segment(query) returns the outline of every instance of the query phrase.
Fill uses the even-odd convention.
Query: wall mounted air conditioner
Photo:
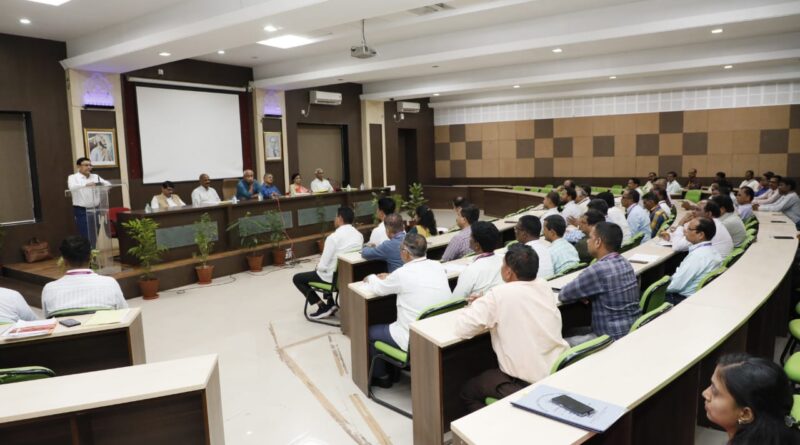
[[[329,92],[313,90],[310,93],[310,103],[320,105],[341,105],[342,101],[342,97],[341,93]]]
[[[401,102],[397,102],[397,113],[419,113],[421,108],[421,103],[400,101]]]

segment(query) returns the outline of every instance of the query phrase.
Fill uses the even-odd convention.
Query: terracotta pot
[[[204,266],[199,266],[195,267],[197,273],[198,279],[198,284],[210,284],[212,281],[214,266],[212,265]]]
[[[253,255],[247,255],[246,257],[250,272],[258,272],[263,270],[263,264],[264,254],[255,256]]]
[[[276,249],[272,251],[272,253],[273,265],[277,266],[281,266],[285,264],[285,257],[286,253],[285,249]]]
[[[322,253],[324,249],[325,238],[322,238],[316,241],[319,253]]]
[[[145,300],[151,300],[159,298],[158,292],[159,286],[159,281],[156,277],[151,279],[143,280],[139,280],[139,285],[142,295]]]

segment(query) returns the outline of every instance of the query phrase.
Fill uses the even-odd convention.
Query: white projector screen
[[[144,183],[160,183],[164,181],[196,181],[201,173],[206,173],[213,179],[241,177],[243,166],[241,133],[238,95],[231,94],[136,86],[141,150]]]

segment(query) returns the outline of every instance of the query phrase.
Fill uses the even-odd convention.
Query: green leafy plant
[[[265,213],[266,219],[266,226],[269,241],[273,249],[277,249],[281,241],[285,240],[286,238],[282,216],[279,212],[273,210]]]
[[[418,206],[425,204],[428,202],[424,197],[424,192],[422,184],[418,183],[414,183],[409,186],[408,200],[403,202],[401,208],[406,211],[406,212],[411,219],[414,219],[416,215],[416,210]]]
[[[210,253],[213,249],[214,241],[214,237],[216,233],[216,223],[211,220],[208,213],[204,213],[199,220],[194,222],[195,238],[194,236],[195,243],[198,249],[196,256],[201,262],[201,267],[206,267],[208,258]]]
[[[226,231],[238,230],[240,245],[244,248],[253,249],[264,243],[265,234],[268,230],[267,225],[263,223],[257,218],[252,216],[250,212],[247,212],[244,217],[230,224],[226,229]],[[256,256],[256,252],[251,252],[251,255]]]
[[[156,235],[156,230],[159,226],[157,222],[149,218],[142,218],[140,219],[132,219],[122,224],[129,234],[136,242],[136,246],[129,248],[127,253],[137,258],[144,272],[140,279],[145,280],[149,280],[153,279],[152,272],[152,265],[161,261],[162,255],[167,249],[158,245]]]

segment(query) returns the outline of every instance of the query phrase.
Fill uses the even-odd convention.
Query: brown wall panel
[[[277,161],[265,161],[265,172],[273,175],[275,183],[284,194],[285,192],[284,188],[285,181],[285,177],[282,159]],[[262,120],[263,132],[282,132],[282,118],[278,117],[263,117]],[[284,152],[284,156],[286,156],[286,147],[283,147]],[[263,134],[256,136],[263,139]]]
[[[382,137],[383,126],[379,124],[369,124],[370,151],[371,161],[371,174],[373,187],[377,187],[382,186],[384,182],[383,167],[383,135]]]
[[[384,106],[386,145],[387,185],[398,185],[398,192],[407,195],[407,181],[405,168],[406,154],[399,148],[401,129],[412,130],[416,132],[415,145],[417,170],[416,175],[418,180],[423,183],[428,183],[435,178],[434,165],[434,142],[433,109],[428,107],[428,99],[413,100],[421,104],[420,113],[415,114],[405,113],[403,120],[397,123],[392,116],[396,114],[396,102],[385,102]],[[448,134],[449,141],[463,148],[463,155],[459,159],[466,159],[466,133],[463,124],[461,127],[451,130]],[[461,165],[457,165],[451,174],[461,175]],[[466,162],[461,162],[465,175],[466,169]]]
[[[118,134],[115,114],[113,110],[87,110],[85,109],[81,111],[81,116],[83,129],[113,129],[115,132],[115,142],[117,145],[117,150],[119,150]],[[121,180],[120,167],[110,168],[99,168],[95,167],[93,172],[108,180]],[[111,190],[109,206],[114,207],[122,207],[122,189],[118,187]],[[83,143],[82,150],[86,153],[85,142],[85,138],[82,137]],[[117,159],[119,159],[119,155],[117,151]]]

